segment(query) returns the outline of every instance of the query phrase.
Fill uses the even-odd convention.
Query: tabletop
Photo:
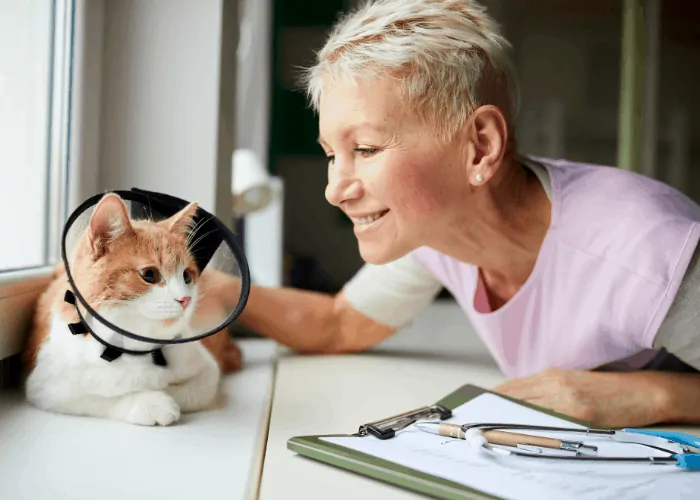
[[[0,392],[0,497],[4,500],[142,500],[166,499],[171,500],[206,498],[248,499],[255,496],[265,443],[277,346],[269,340],[245,340],[240,342],[246,366],[241,372],[226,377],[223,388],[227,401],[221,410],[183,416],[178,424],[167,427],[143,427],[112,421],[48,413],[32,407],[16,392]]]
[[[277,374],[259,498],[265,500],[288,498],[325,499],[332,496],[335,500],[363,498],[379,498],[386,500],[425,498],[419,495],[297,455],[287,449],[287,440],[293,436],[355,432],[361,424],[435,402],[466,382],[489,389],[505,380],[486,348],[480,341],[457,306],[452,303],[439,301],[425,310],[412,325],[368,352],[350,355],[320,356],[298,356],[283,350],[278,361]]]
[[[323,499],[380,498],[384,500],[418,499],[420,495],[300,456],[287,449],[287,441],[293,436],[355,432],[361,424],[434,402],[466,383],[489,389],[506,380],[456,304],[440,300],[429,307],[411,325],[369,351],[351,355],[296,355],[266,339],[239,339],[245,362],[245,370],[225,378],[226,405],[220,410],[184,416],[179,424],[164,428],[141,427],[104,420],[58,415],[37,410],[23,401],[20,393],[0,392],[0,497],[4,500],[110,500],[114,499],[147,500],[165,498],[172,500],[200,498],[236,500]]]
[[[384,500],[408,500],[426,497],[301,456],[287,449],[287,441],[293,436],[354,433],[362,424],[435,402],[464,384],[470,384],[489,389],[506,381],[505,377],[456,304],[446,301],[440,301],[427,308],[412,325],[368,352],[352,355],[330,356],[298,356],[283,350],[279,356],[271,416],[259,494],[260,500],[273,500],[289,498],[349,500],[359,498],[380,498]],[[699,428],[663,426],[659,427],[700,435]]]

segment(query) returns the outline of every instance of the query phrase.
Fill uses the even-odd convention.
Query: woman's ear
[[[472,114],[467,124],[467,175],[471,184],[477,186],[486,183],[498,171],[506,152],[508,141],[508,129],[506,121],[500,109],[491,105],[478,107]]]

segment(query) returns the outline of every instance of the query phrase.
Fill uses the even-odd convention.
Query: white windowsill
[[[0,298],[4,298],[15,293],[16,291],[20,293],[25,290],[36,288],[35,280],[43,280],[50,277],[53,270],[53,266],[41,266],[32,268],[6,271],[0,272]]]
[[[228,400],[225,408],[210,412],[185,415],[178,424],[170,427],[141,427],[113,421],[61,415],[41,411],[27,404],[18,392],[0,393],[0,498],[8,500],[30,499],[35,500],[119,500],[127,498],[131,500],[217,498],[237,499],[253,498],[257,491],[273,387],[276,344],[268,340],[246,339],[239,341],[245,364],[243,371],[226,377],[224,387]]]

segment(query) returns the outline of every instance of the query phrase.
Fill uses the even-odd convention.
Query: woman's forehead
[[[390,82],[378,79],[353,82],[345,81],[328,83],[323,89],[319,109],[319,117],[320,141],[328,141],[331,137],[341,139],[356,132],[385,133],[394,134],[406,121],[409,117],[406,108],[402,106],[398,97],[398,88]]]

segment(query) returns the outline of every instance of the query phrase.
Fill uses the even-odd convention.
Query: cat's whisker
[[[197,239],[193,242],[191,237],[189,240],[190,244],[192,246],[193,246],[200,241],[202,241],[200,240],[215,231],[217,230],[215,229],[212,230],[207,232],[202,235],[198,235]],[[189,235],[192,236],[194,236],[194,234]],[[201,225],[200,228],[201,230]]]
[[[190,230],[190,231],[185,240],[185,246],[189,246],[191,240],[204,222],[203,220],[194,224],[194,225]]]
[[[190,244],[192,240],[196,235],[199,230],[208,222],[213,219],[213,216],[210,216],[210,217],[203,219],[196,223],[190,232],[186,240],[186,246],[191,246]]]
[[[193,247],[194,247],[204,238],[210,234],[211,234],[217,231],[214,229],[198,237],[191,245]]]
[[[203,248],[202,249],[194,250],[189,253],[191,253],[191,257],[196,260],[196,258],[203,252],[207,250]]]

